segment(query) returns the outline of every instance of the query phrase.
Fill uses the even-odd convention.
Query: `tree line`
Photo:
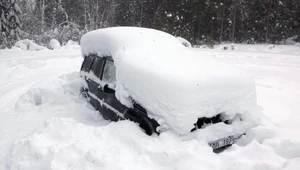
[[[2,47],[7,46],[11,46],[14,41],[21,38],[27,38],[35,40],[38,44],[47,44],[53,37],[63,43],[71,39],[77,41],[86,32],[100,28],[115,26],[130,26],[145,27],[157,29],[167,32],[173,35],[183,37],[195,44],[212,44],[224,42],[247,43],[274,43],[285,42],[287,38],[291,37],[296,41],[300,41],[300,0],[0,0],[0,18],[1,43]]]

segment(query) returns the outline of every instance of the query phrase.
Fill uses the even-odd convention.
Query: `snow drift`
[[[36,51],[47,49],[46,47],[40,46],[35,43],[32,41],[28,39],[24,39],[24,40],[17,41],[15,44],[15,47],[17,47],[23,50]]]

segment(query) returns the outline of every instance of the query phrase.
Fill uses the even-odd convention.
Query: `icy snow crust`
[[[254,120],[254,112],[257,112],[256,103],[256,97],[254,81],[242,72],[230,66],[210,58],[209,55],[205,56],[200,56],[188,48],[184,47],[178,39],[166,33],[156,30],[141,28],[119,27],[96,30],[85,34],[81,40],[82,53],[86,56],[90,54],[96,54],[101,57],[106,56],[112,56],[115,62],[117,79],[116,96],[121,102],[129,107],[132,99],[136,100],[149,111],[156,120],[165,128],[174,130],[179,134],[188,134],[194,125],[199,117],[212,117],[220,113],[225,113],[224,117],[233,118],[238,112],[246,120],[250,121]],[[220,127],[210,132],[219,133],[219,129],[229,132],[220,136],[233,134],[244,133],[239,131],[249,128],[251,122],[240,123],[236,129],[231,128],[235,126],[217,125]]]

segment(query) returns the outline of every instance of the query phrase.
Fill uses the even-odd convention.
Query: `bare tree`
[[[221,21],[221,25],[220,34],[219,43],[221,44],[223,37],[223,32],[224,24],[224,20],[225,6],[222,2],[221,4],[222,8]]]
[[[234,0],[234,7],[233,20],[232,31],[232,35],[231,40],[233,44],[235,41],[235,33],[236,23],[237,11],[237,7],[238,3],[236,2],[239,0]]]
[[[42,0],[41,7],[41,32],[42,34],[45,30],[45,0]]]
[[[268,0],[268,12],[267,16],[266,29],[265,43],[268,43],[268,39],[269,29],[270,16],[271,10],[272,0]]]

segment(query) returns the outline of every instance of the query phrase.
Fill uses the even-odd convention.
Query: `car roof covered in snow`
[[[210,55],[203,53],[203,55],[183,46],[179,40],[171,35],[160,31],[144,28],[122,27],[116,27],[114,28],[108,28],[92,31],[84,35],[81,40],[82,52],[84,56],[91,54],[96,54],[100,57],[107,56],[112,56],[116,67],[116,97],[126,106],[131,107],[132,99],[137,101],[150,112],[152,117],[156,119],[160,124],[182,134],[190,132],[199,117],[211,117],[222,112],[226,112],[229,116],[233,116],[237,113],[247,113],[256,103],[256,97],[254,81],[242,72],[226,64],[217,61]]]
[[[125,53],[133,51],[139,51],[139,53],[144,51],[146,54],[158,52],[161,53],[168,51],[172,51],[175,48],[184,48],[180,41],[179,41],[174,37],[170,35],[163,32],[157,30],[144,28],[122,27],[115,27],[111,28],[106,28],[92,31],[84,35],[81,40],[82,49],[85,54],[90,53],[98,54],[98,56],[111,56],[116,53]]]

